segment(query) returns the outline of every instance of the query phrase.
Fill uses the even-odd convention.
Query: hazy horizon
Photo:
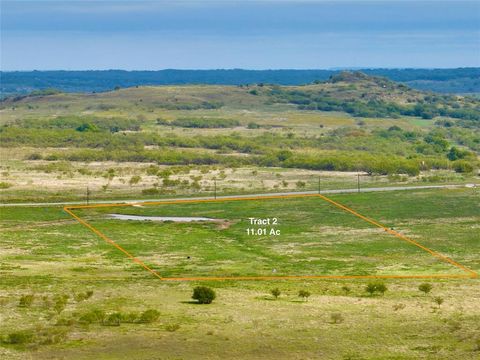
[[[373,68],[416,68],[420,69],[480,67],[480,2],[474,1],[299,1],[101,1],[78,1],[72,0],[50,1],[22,1],[8,0],[1,3],[1,71],[62,70],[124,70],[128,71],[241,69],[250,70],[319,70]]]

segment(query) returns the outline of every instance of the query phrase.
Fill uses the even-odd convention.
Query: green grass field
[[[59,207],[13,207],[1,209],[0,300],[1,338],[0,355],[8,359],[113,359],[123,356],[138,359],[177,359],[206,358],[261,359],[265,353],[280,359],[320,358],[325,359],[478,359],[480,338],[478,298],[479,279],[384,279],[388,289],[384,295],[369,296],[364,288],[371,280],[302,280],[162,282],[70,217]],[[397,238],[383,234],[370,225],[316,198],[291,199],[113,208],[76,210],[78,214],[165,276],[257,275],[288,274],[400,274],[459,273],[454,267],[443,263]],[[480,271],[479,214],[478,194],[471,189],[456,189],[334,195],[333,199],[404,234],[476,271]],[[217,223],[178,224],[112,220],[106,217],[110,213],[155,216],[204,216],[225,220]],[[245,230],[248,217],[277,217],[282,235],[248,237]],[[192,288],[199,284],[208,285],[218,293],[213,304],[200,306],[190,302]],[[111,323],[117,314],[123,319],[140,317],[145,310],[158,310],[159,318],[151,322],[121,320],[121,324]],[[417,287],[426,281],[433,285],[432,293],[422,294]],[[296,296],[302,288],[312,293],[307,302]],[[276,301],[270,294],[272,288],[279,288],[281,295]],[[21,298],[33,294],[31,305]],[[103,314],[102,322],[91,314]]]
[[[463,273],[460,269],[439,260],[423,250],[368,223],[343,210],[337,208],[320,198],[307,198],[228,201],[204,203],[157,205],[138,207],[88,209],[76,210],[78,214],[121,246],[153,267],[164,277],[278,276],[333,275],[414,275]],[[108,215],[113,213],[140,216],[190,216],[217,219],[217,222],[187,223],[111,220]],[[251,225],[251,217],[271,219],[270,225]],[[385,216],[381,217],[391,226],[395,226],[396,219]],[[364,199],[366,213],[375,206]],[[473,211],[471,205],[465,204],[465,212]],[[411,232],[408,228],[400,228],[400,232]],[[427,239],[413,235],[420,242]]]

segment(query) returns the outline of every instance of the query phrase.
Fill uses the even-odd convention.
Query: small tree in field
[[[199,304],[211,304],[216,297],[216,294],[214,290],[208,287],[202,286],[198,286],[194,288],[194,289],[192,297],[193,299],[198,301]]]
[[[444,300],[442,297],[436,297],[435,296],[434,301],[438,306],[439,307],[443,304]]]
[[[302,298],[305,301],[307,301],[309,296],[311,295],[309,291],[304,290],[300,290],[298,294],[298,296]]]
[[[277,288],[275,288],[271,290],[272,297],[273,295],[276,300],[281,294],[281,291]]]
[[[367,284],[366,288],[365,288],[367,292],[371,295],[374,295],[374,293],[378,292],[382,294],[383,295],[387,290],[387,288],[385,284],[380,282],[376,283],[371,283]]]
[[[425,294],[427,294],[432,290],[433,286],[431,284],[427,283],[423,283],[419,285],[418,289]]]

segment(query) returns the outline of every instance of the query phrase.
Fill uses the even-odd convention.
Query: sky
[[[266,0],[262,1],[206,0],[145,1],[67,0],[47,1],[1,0],[0,69],[4,71],[21,70],[77,70],[100,69],[149,70],[172,69],[213,69],[226,68],[267,69],[388,68],[440,68],[480,66],[480,1],[390,0],[364,1],[360,0],[310,1]]]

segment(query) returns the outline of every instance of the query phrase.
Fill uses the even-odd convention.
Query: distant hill
[[[218,85],[146,86],[120,87],[113,91],[93,93],[66,93],[53,90],[37,90],[27,95],[17,95],[4,99],[1,103],[1,108],[24,106],[32,107],[55,103],[56,107],[85,106],[84,111],[99,110],[128,109],[140,106],[145,109],[187,110],[210,109],[218,109],[225,106],[249,108],[275,104],[290,104],[300,110],[337,111],[344,112],[356,117],[385,118],[397,118],[404,115],[421,117],[427,119],[442,116],[477,122],[480,118],[480,100],[474,97],[443,94],[434,94],[413,89],[402,83],[395,82],[384,77],[368,75],[362,72],[334,72],[328,79],[300,86],[292,85],[286,86],[262,83],[246,85]]]
[[[0,72],[0,91],[2,97],[18,94],[25,94],[35,91],[54,88],[66,92],[103,92],[118,88],[151,85],[174,85],[197,84],[224,85],[259,84],[298,85],[327,80],[330,76],[340,73],[340,70],[245,70],[241,69],[221,70],[176,70],[171,69],[156,71],[126,71],[118,70],[96,71],[38,71],[16,72]],[[480,93],[480,68],[459,68],[457,69],[366,69],[360,70],[365,74],[373,76],[382,76],[394,81],[401,82],[413,88],[441,93],[468,94]]]

